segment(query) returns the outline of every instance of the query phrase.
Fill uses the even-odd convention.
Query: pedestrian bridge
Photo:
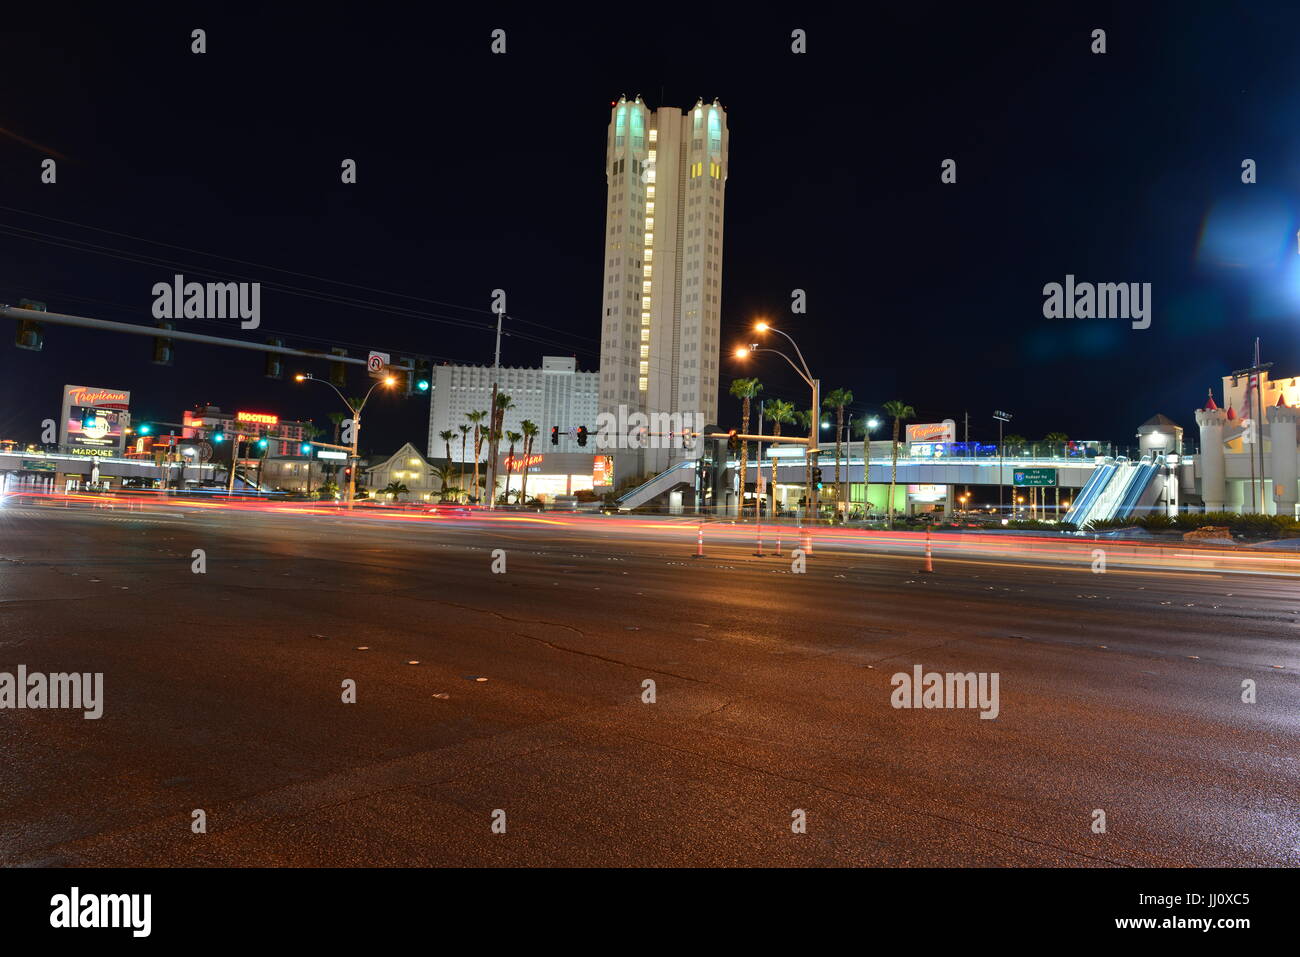
[[[1056,470],[1058,487],[1064,490],[1084,489],[1096,469],[1107,463],[1107,457],[1029,455],[962,457],[913,457],[900,455],[896,463],[896,483],[901,485],[970,486],[1015,485],[1016,472],[1029,468],[1050,468]],[[630,509],[644,505],[669,492],[695,488],[698,474],[698,458],[681,461],[618,499],[619,508]],[[805,449],[798,445],[775,445],[774,452],[765,447],[762,462],[747,461],[746,484],[756,483],[758,468],[762,469],[765,482],[770,482],[772,463],[776,461],[776,483],[802,486],[806,481]],[[839,461],[840,482],[862,485],[867,465],[862,455],[845,455],[842,449]],[[879,457],[873,453],[869,468],[870,484],[889,484],[895,466],[887,454]],[[824,485],[833,485],[835,477],[835,449],[831,446],[820,448],[819,461]],[[725,461],[722,488],[733,488],[739,467],[738,457]]]

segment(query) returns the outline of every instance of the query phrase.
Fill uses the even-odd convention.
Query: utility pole
[[[1254,420],[1254,430],[1253,441],[1257,448],[1258,462],[1259,512],[1264,515],[1267,511],[1264,495],[1264,485],[1265,481],[1262,431],[1263,425],[1262,386],[1261,374],[1271,368],[1272,363],[1260,363],[1260,338],[1255,339],[1253,364],[1249,369],[1237,370],[1232,373],[1233,377],[1247,376],[1247,411]],[[1250,455],[1252,477],[1251,484],[1252,508],[1254,507],[1256,450],[1247,450]],[[1253,385],[1257,414],[1249,410],[1250,394]]]
[[[238,462],[240,445],[243,439],[242,435],[236,433],[232,445],[231,460],[228,477],[228,495],[234,495],[235,470]]]
[[[1003,425],[1012,419],[1012,414],[996,409],[993,416],[999,423],[999,518],[1004,507],[1005,497],[1005,450],[1003,438]]]
[[[969,412],[964,410],[964,443],[966,456],[970,456],[969,437]],[[969,483],[965,488],[964,493],[968,499],[970,490]]]
[[[489,462],[487,470],[489,509],[494,509],[496,496],[495,491],[497,452],[497,402],[503,311],[497,311],[497,317],[493,377],[489,414],[489,432],[488,436],[489,454]]]
[[[815,525],[820,517],[820,504],[816,486],[816,471],[819,461],[820,421],[821,414],[820,410],[821,402],[820,379],[814,379],[812,387],[812,415],[809,453],[812,457],[813,480],[808,491],[810,500],[813,506],[812,513],[812,520]]]

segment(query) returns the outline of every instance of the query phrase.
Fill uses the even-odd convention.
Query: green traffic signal
[[[417,388],[422,392],[427,392],[431,386],[427,379],[419,379],[417,382]]]
[[[225,439],[224,433],[218,432],[213,435],[212,439],[215,444],[221,444]]]
[[[140,435],[148,435],[152,434],[152,425],[147,423],[139,425],[138,431]]]

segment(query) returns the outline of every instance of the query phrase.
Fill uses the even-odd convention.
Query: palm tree
[[[455,486],[456,471],[449,463],[444,466],[435,466],[431,467],[431,473],[440,480],[440,489],[439,493],[441,502],[446,502],[449,496],[454,493],[459,493],[460,489]]]
[[[483,424],[489,414],[485,411],[475,411],[466,413],[466,417],[472,425],[474,437],[473,444],[475,452],[473,476],[473,494],[477,499],[479,483],[479,460],[481,455],[483,440]]]
[[[777,399],[764,403],[763,416],[773,423],[773,439],[779,438],[781,434],[781,424],[795,422],[800,413],[796,413],[792,402]],[[772,506],[768,512],[775,519],[775,494],[777,461],[776,457],[772,457],[771,464],[771,496]]]
[[[463,492],[464,488],[464,460],[466,453],[466,446],[468,434],[471,429],[471,425],[463,423],[457,426],[462,438],[462,457],[460,461],[460,477],[458,482],[458,486]]]
[[[887,527],[892,531],[894,512],[894,499],[896,483],[897,461],[899,449],[899,441],[900,425],[903,420],[912,419],[916,414],[914,408],[900,400],[893,400],[885,403],[883,407],[885,414],[893,418],[893,436],[890,489],[888,504],[888,514]]]
[[[742,378],[731,381],[730,394],[742,401],[742,434],[747,434],[749,430],[751,400],[764,388],[757,378]],[[743,509],[747,471],[747,458],[748,444],[743,439],[741,445],[739,515],[743,519],[744,513]],[[756,501],[756,516],[758,506]]]
[[[450,430],[446,430],[439,433],[439,438],[444,440],[447,464],[450,465],[450,443],[454,436],[454,432]]]
[[[823,407],[836,410],[835,455],[835,488],[840,489],[841,432],[842,434],[845,407],[854,401],[853,393],[846,389],[840,388],[829,393],[823,400]],[[846,519],[847,517],[847,501],[844,505]]]
[[[493,416],[489,436],[489,451],[490,469],[492,477],[492,492],[494,497],[499,444],[503,436],[503,425],[505,413],[514,407],[513,399],[507,394],[498,391],[496,395]],[[507,490],[510,477],[507,473]]]
[[[303,429],[303,435],[306,442],[309,443],[315,442],[324,432],[322,428],[315,426],[314,423],[308,422]],[[307,454],[306,494],[309,499],[311,497],[312,467],[312,461],[310,449]]]
[[[512,431],[506,431],[505,437],[509,444],[509,457],[508,461],[512,464],[514,459],[516,445],[521,441],[523,437],[521,433]],[[506,474],[505,497],[507,505],[509,501],[510,465],[507,465]],[[526,474],[526,466],[522,471]]]
[[[346,416],[340,412],[333,412],[328,415],[334,426],[334,440],[333,444],[340,445],[340,432],[342,423]]]
[[[524,444],[524,456],[525,466],[522,472],[521,479],[520,501],[522,505],[527,505],[526,489],[528,473],[527,464],[531,456],[534,440],[539,433],[539,427],[530,420],[525,419],[521,423],[521,428]]]
[[[404,483],[393,481],[384,488],[383,492],[395,498],[400,495],[409,493],[409,489]]]
[[[878,422],[873,425],[873,417],[870,413],[866,413],[852,425],[859,432],[863,441],[864,471],[863,521],[867,519],[870,507],[869,497],[870,483],[869,471],[870,465],[870,452],[871,432],[878,426]]]

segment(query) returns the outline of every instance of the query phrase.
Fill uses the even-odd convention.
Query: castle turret
[[[1294,517],[1297,500],[1297,417],[1300,411],[1287,407],[1283,398],[1279,398],[1277,405],[1266,410],[1266,419],[1269,425],[1274,498],[1279,515]]]
[[[1197,410],[1195,414],[1200,431],[1200,446],[1199,467],[1201,482],[1201,494],[1206,511],[1223,511],[1226,498],[1226,479],[1223,434],[1229,415],[1218,408],[1211,393],[1206,408]]]

